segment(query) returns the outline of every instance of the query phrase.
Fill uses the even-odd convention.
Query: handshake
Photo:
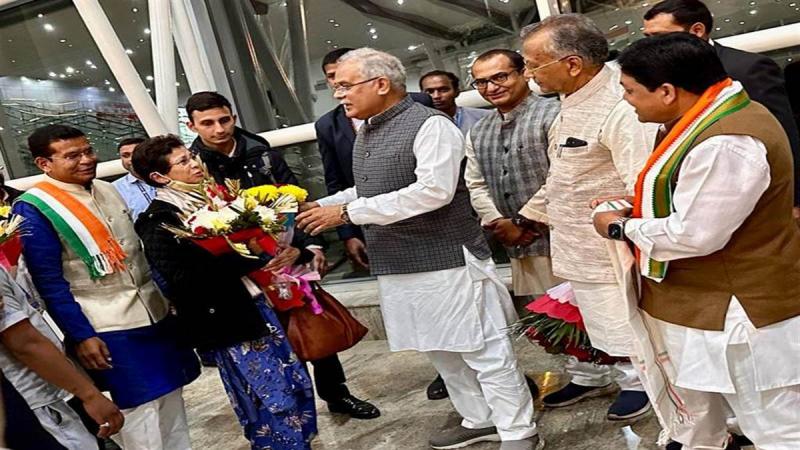
[[[531,245],[535,240],[546,233],[546,225],[519,216],[513,219],[507,218],[496,219],[482,227],[491,232],[493,237],[506,247],[523,246]]]

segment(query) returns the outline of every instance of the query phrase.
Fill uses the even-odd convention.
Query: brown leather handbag
[[[292,309],[280,315],[289,341],[299,359],[303,361],[312,361],[324,358],[351,348],[366,335],[368,329],[356,319],[350,313],[338,300],[320,287],[317,283],[313,283],[313,292],[324,311],[318,315],[313,313],[309,305]]]

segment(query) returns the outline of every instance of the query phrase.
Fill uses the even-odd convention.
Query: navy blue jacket
[[[350,119],[345,116],[344,106],[340,105],[319,118],[315,124],[318,146],[323,163],[328,194],[331,195],[355,185],[352,168],[352,152],[356,135]],[[339,236],[342,241],[355,237],[363,239],[363,235],[358,226],[350,225],[344,225],[337,228]],[[414,100],[428,107],[432,107],[432,100],[430,96],[424,93],[409,93]]]

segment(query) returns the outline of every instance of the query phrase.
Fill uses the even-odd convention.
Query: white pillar
[[[210,91],[215,90],[210,78],[211,74],[206,72],[203,63],[203,59],[200,53],[200,49],[196,40],[186,6],[183,0],[171,0],[173,31],[173,35],[191,92]]]
[[[149,0],[148,3],[151,33],[150,37],[152,48],[153,70],[157,107],[170,133],[178,134],[177,92],[176,81],[175,56],[171,27],[170,0]]]
[[[168,130],[146,88],[113,28],[102,8],[97,0],[72,0],[84,23],[96,44],[100,52],[137,115],[144,128],[149,135],[165,134]]]

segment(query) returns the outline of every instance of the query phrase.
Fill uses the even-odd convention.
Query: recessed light
[[[396,0],[398,5],[402,5],[404,4],[404,0]]]
[[[66,75],[62,73],[61,73],[57,76],[60,78],[66,78]]]
[[[143,37],[142,39],[141,37],[138,41],[141,43],[145,42],[144,41]]]
[[[716,31],[720,31],[722,29],[719,27],[715,27],[715,29]]]
[[[110,92],[114,92],[117,90],[113,87],[109,87],[108,90]]]
[[[45,16],[41,13],[40,13],[36,16],[39,18],[43,18]]]
[[[43,26],[44,30],[50,32],[54,31],[55,28],[51,24],[47,23],[46,22]]]
[[[150,34],[151,32],[152,31],[148,28],[145,28],[144,30],[144,34]]]
[[[71,74],[75,72],[75,69],[73,67],[69,66],[68,65],[65,69],[66,73]]]
[[[234,74],[235,72],[236,71],[232,69],[230,70],[229,71],[230,74]]]
[[[149,88],[146,88],[146,92],[150,93],[151,92],[153,91]]]
[[[139,9],[137,7],[133,7],[132,10],[133,13],[138,13]]]
[[[372,36],[371,34],[371,38],[374,40],[377,40],[378,39],[378,35],[377,34],[373,34]]]
[[[336,23],[334,23],[333,26],[336,27],[340,27],[340,24]]]
[[[178,87],[180,86],[180,82],[175,82],[175,86]]]
[[[67,40],[62,38],[62,39],[59,40],[60,43],[66,43],[67,41]]]
[[[374,34],[378,31],[374,28],[370,28],[369,31],[369,33]]]
[[[328,22],[331,23],[335,23],[335,19],[329,19]]]
[[[627,25],[628,25],[632,24],[632,20],[625,20],[625,22],[623,22]]]
[[[87,66],[91,66],[94,65],[91,60],[86,60],[85,63]]]
[[[129,55],[134,53],[133,52],[131,49],[130,49],[125,49],[125,53]]]
[[[758,11],[755,9],[751,10],[749,12],[750,15],[756,15]]]
[[[332,41],[330,40],[326,40],[326,44],[332,44]]]
[[[51,71],[48,75],[51,77],[57,77],[57,74],[56,73]]]
[[[408,47],[408,51],[413,51],[418,47],[415,45],[409,45]]]
[[[739,21],[739,23],[738,21],[739,25],[745,25],[745,21]]]
[[[104,84],[106,85],[110,85],[111,84],[109,80],[104,80]]]
[[[730,18],[726,18],[725,17],[724,22],[728,23],[732,21],[731,20]]]
[[[155,80],[153,79],[155,78],[151,75],[147,75],[146,78],[146,80],[151,81]]]

